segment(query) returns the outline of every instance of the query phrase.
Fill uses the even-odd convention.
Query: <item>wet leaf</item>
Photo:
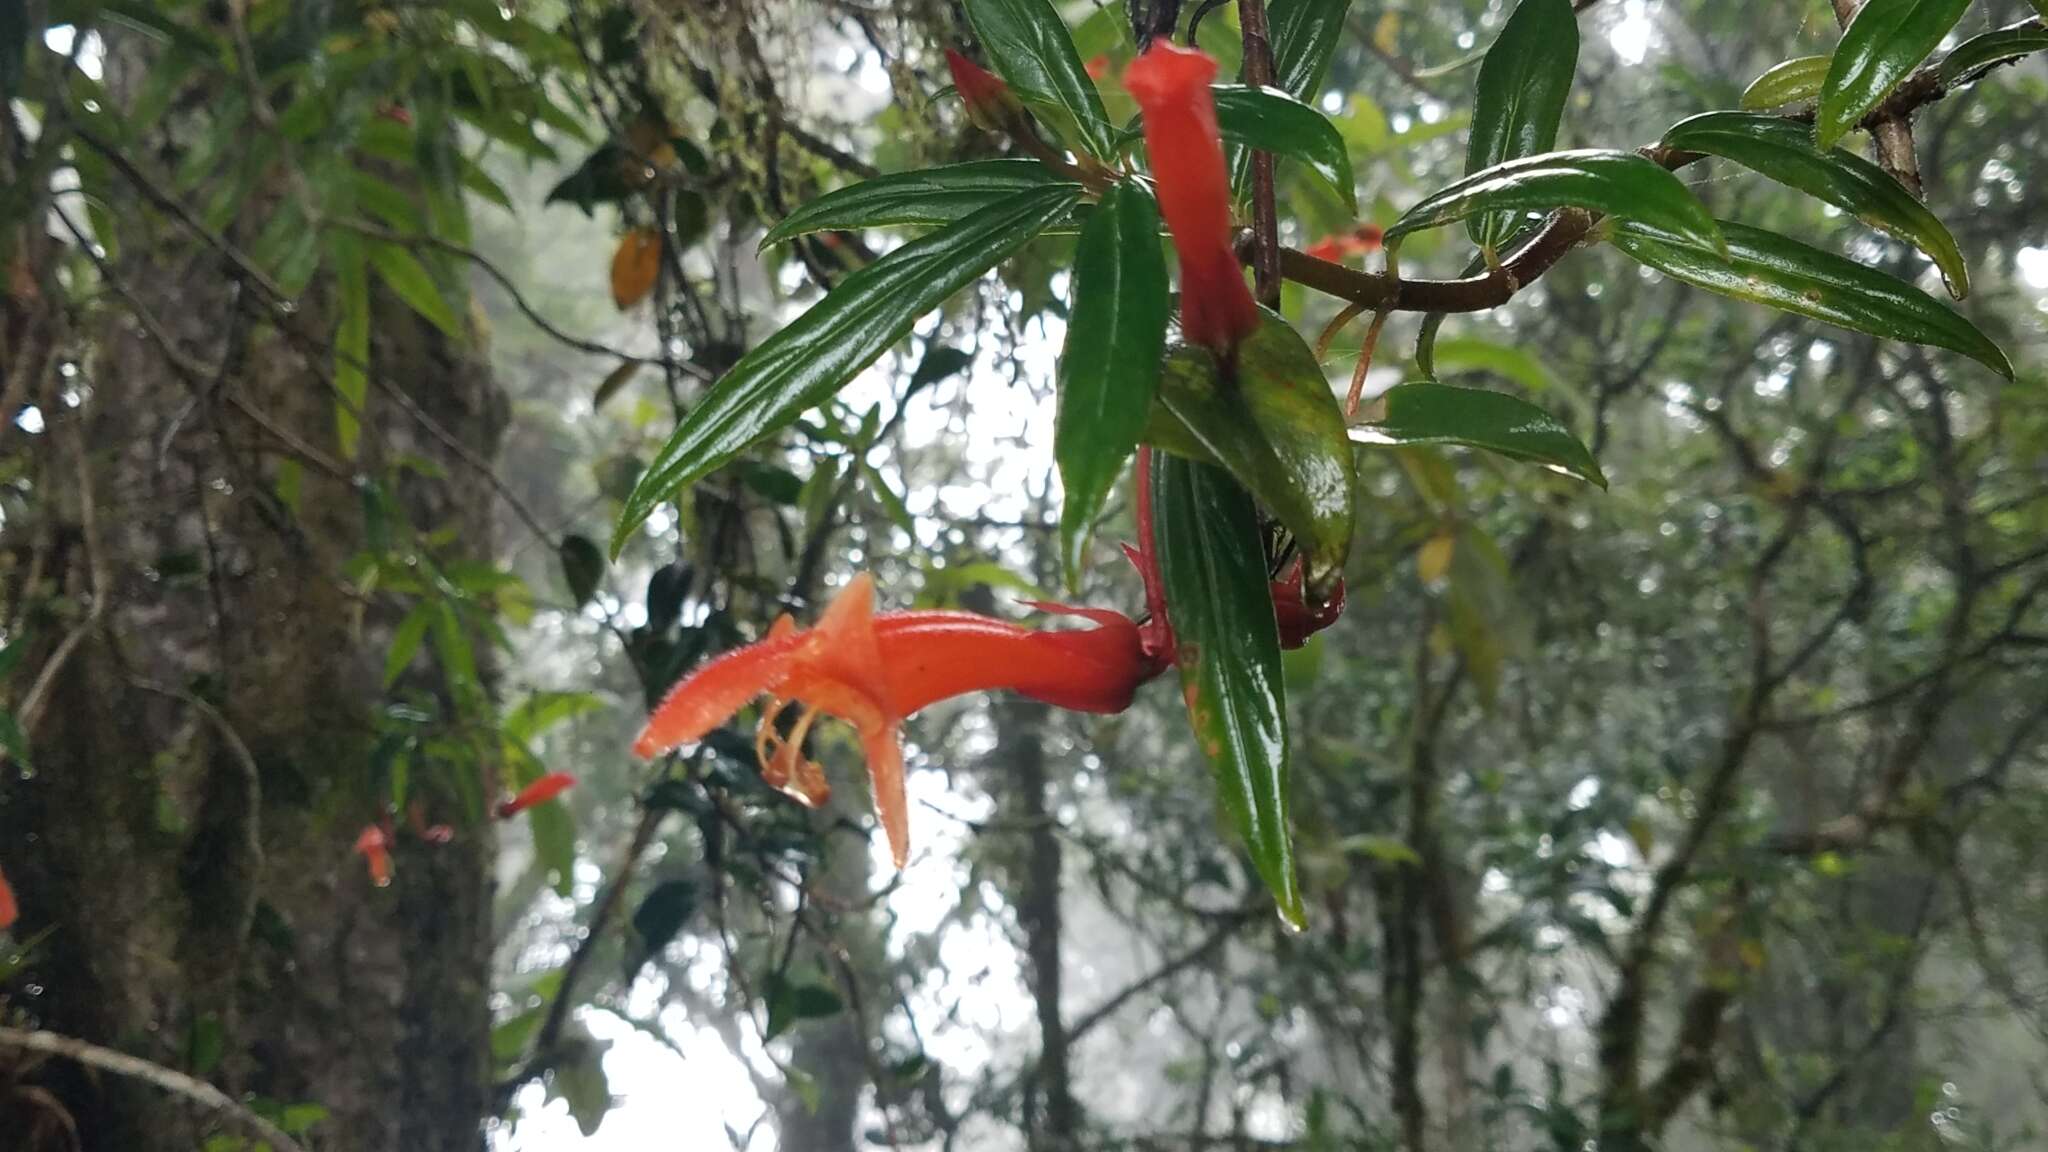
[[[1059,367],[1055,452],[1064,491],[1060,528],[1061,550],[1069,585],[1076,583],[1088,535],[1143,433],[1158,386],[1170,304],[1158,210],[1150,194],[1128,183],[1107,192],[1083,229],[1075,251],[1073,304]]]
[[[762,249],[798,236],[824,231],[848,231],[879,227],[938,226],[953,223],[1021,191],[1065,183],[1037,160],[984,160],[881,176],[837,189],[807,203],[776,224],[759,243]]]
[[[1880,166],[1842,149],[1817,147],[1805,126],[1776,116],[1736,112],[1713,112],[1688,118],[1665,133],[1664,146],[1728,158],[1776,181],[1840,207],[1868,225],[1916,247],[1937,263],[1951,296],[1961,300],[1969,291],[1968,264],[1949,230],[1923,203]]]
[[[1323,114],[1276,88],[1251,88],[1240,85],[1212,85],[1218,128],[1225,139],[1301,162],[1340,198],[1347,212],[1357,213],[1356,193],[1350,159],[1342,135]]]
[[[1580,37],[1571,0],[1521,0],[1483,59],[1476,84],[1465,171],[1470,175],[1504,162],[1553,150],[1562,114],[1576,68]],[[1513,218],[1506,214],[1488,214],[1468,222],[1469,234],[1483,248],[1495,248],[1513,232]]]
[[[1821,147],[1831,147],[1864,119],[1937,47],[1969,7],[1969,0],[1866,0],[1844,30],[1823,82],[1816,121],[1816,140]]]
[[[2048,49],[2048,29],[2039,21],[2027,21],[1980,35],[1966,41],[1946,55],[1939,66],[1939,79],[1944,89],[1953,89],[1973,82],[1993,68]]]
[[[1033,238],[1071,207],[1077,194],[1069,185],[1022,192],[894,251],[850,275],[808,311],[754,348],[713,385],[670,437],[624,503],[611,543],[614,556],[630,532],[676,491],[723,466],[737,454],[782,429],[806,409],[822,402],[909,332],[915,321]]]
[[[1306,924],[1296,877],[1289,823],[1287,729],[1283,665],[1257,513],[1249,493],[1219,468],[1163,454],[1154,455],[1155,540],[1184,696],[1196,738],[1213,771],[1221,801],[1243,839],[1259,875],[1274,896],[1283,921],[1298,928]]]
[[[1742,109],[1756,111],[1783,107],[1815,100],[1819,94],[1831,60],[1828,55],[1814,55],[1787,60],[1771,67],[1757,77],[1743,92],[1739,102]]]
[[[1507,209],[1507,217],[1570,206],[1617,217],[1642,221],[1711,246],[1719,246],[1719,232],[1711,215],[1678,178],[1662,166],[1633,152],[1588,149],[1543,154],[1512,160],[1463,178],[1421,200],[1385,231],[1388,244],[1409,233],[1446,224],[1484,212]]]
[[[1605,487],[1605,478],[1592,454],[1561,422],[1537,406],[1505,393],[1427,382],[1396,385],[1371,405],[1370,422],[1352,426],[1348,435],[1356,442],[1373,445],[1455,444],[1489,450],[1516,459],[1547,465]]]
[[[1751,301],[1868,334],[1945,348],[1974,358],[2010,381],[2014,371],[2000,348],[1966,318],[1910,284],[1856,262],[1811,247],[1784,236],[1727,221],[1720,222],[1729,247],[1726,255],[1691,241],[1635,223],[1622,222],[1610,236],[1614,244],[1631,257],[1681,281],[1733,298]]]
[[[1116,134],[1106,115],[1097,90],[1075,50],[1070,32],[1049,0],[965,0],[966,14],[994,69],[1022,101],[1058,109],[1076,125],[1082,143],[1097,157],[1113,156]]]
[[[1202,348],[1178,347],[1168,354],[1146,439],[1169,453],[1222,466],[1243,485],[1295,536],[1308,558],[1310,583],[1323,585],[1341,570],[1351,542],[1355,496],[1355,465],[1346,441],[1341,409],[1311,351],[1291,327],[1268,312],[1263,326],[1239,347],[1235,377],[1226,378],[1214,357]]]

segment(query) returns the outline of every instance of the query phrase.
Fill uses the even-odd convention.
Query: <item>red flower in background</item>
[[[572,775],[558,772],[545,775],[528,785],[511,798],[499,803],[494,810],[498,820],[508,819],[530,808],[555,798],[575,785],[576,781]]]
[[[830,797],[821,767],[803,756],[802,743],[819,713],[851,723],[863,743],[879,818],[898,868],[908,860],[909,839],[900,728],[908,715],[946,698],[984,690],[1011,690],[1065,709],[1113,714],[1127,707],[1136,688],[1166,666],[1143,652],[1137,624],[1118,612],[1039,604],[1041,610],[1083,617],[1097,626],[1086,630],[1042,632],[971,613],[931,611],[873,613],[873,577],[862,572],[836,597],[812,629],[799,629],[787,615],[777,621],[766,638],[710,661],[677,685],[655,710],[633,748],[643,758],[701,739],[758,696],[770,696],[756,732],[756,754],[767,782],[813,808]],[[792,699],[807,705],[786,737],[777,731],[774,722]]]
[[[1367,223],[1347,232],[1333,234],[1318,241],[1305,249],[1306,254],[1327,261],[1340,263],[1352,256],[1368,254],[1378,250],[1382,245],[1383,230],[1376,225]]]
[[[15,895],[5,877],[4,873],[0,873],[0,930],[4,930],[13,924],[19,916],[19,910]]]
[[[353,850],[364,857],[373,884],[380,888],[390,885],[392,877],[392,865],[389,834],[381,825],[372,823],[363,827]]]
[[[1162,213],[1173,239],[1180,263],[1182,328],[1188,340],[1226,355],[1259,325],[1258,313],[1233,250],[1229,183],[1209,85],[1218,71],[1215,61],[1204,53],[1158,40],[1125,70],[1124,85],[1143,110],[1145,137]]]
[[[1106,53],[1098,53],[1087,61],[1084,66],[1086,73],[1091,79],[1100,80],[1108,76],[1112,68],[1111,61]]]

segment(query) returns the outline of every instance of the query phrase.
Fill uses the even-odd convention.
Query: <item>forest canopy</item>
[[[2038,0],[528,0],[5,0],[0,34],[0,1149],[272,1151],[600,1148],[1166,1150],[2015,1149],[2048,1137],[2048,12]]]

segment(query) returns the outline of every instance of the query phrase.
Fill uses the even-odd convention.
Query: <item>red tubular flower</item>
[[[511,798],[501,802],[495,807],[495,815],[500,820],[508,819],[530,808],[555,798],[575,785],[576,781],[572,775],[558,772],[545,775],[528,785]]]
[[[944,51],[955,88],[964,100],[971,122],[989,132],[1006,132],[1016,125],[1023,109],[1002,79],[975,63],[959,51],[949,47]]]
[[[785,615],[762,640],[714,659],[680,682],[654,711],[633,749],[644,758],[700,739],[757,696],[771,697],[756,731],[756,749],[764,777],[771,785],[814,808],[830,797],[821,767],[802,755],[803,740],[820,712],[844,720],[855,728],[863,745],[879,817],[898,868],[907,863],[909,842],[900,727],[906,716],[943,699],[977,691],[1012,690],[1064,709],[1103,713],[1120,712],[1129,705],[1136,688],[1165,667],[1141,651],[1138,624],[1117,612],[1048,605],[1040,609],[1084,617],[1097,626],[1088,630],[1041,632],[971,613],[928,611],[873,613],[873,579],[863,572],[837,596],[812,629],[801,630]],[[775,720],[792,699],[807,705],[787,737],[777,732]]]
[[[1124,85],[1143,111],[1144,131],[1161,210],[1174,240],[1180,263],[1182,328],[1188,340],[1226,355],[1259,325],[1258,313],[1233,251],[1229,185],[1209,85],[1218,71],[1214,60],[1201,51],[1176,47],[1162,38],[1125,69]]]
[[[381,888],[390,885],[392,877],[392,863],[390,853],[390,836],[383,827],[373,823],[364,827],[354,847],[354,852],[364,856],[373,885]]]
[[[1086,73],[1091,79],[1100,80],[1106,77],[1112,69],[1112,64],[1107,54],[1099,53],[1087,60],[1084,66]]]
[[[17,920],[19,913],[18,904],[13,891],[5,878],[4,873],[0,873],[0,930],[5,930]]]

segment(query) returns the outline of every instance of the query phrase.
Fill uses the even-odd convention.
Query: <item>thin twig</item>
[[[305,1148],[279,1128],[211,1084],[141,1058],[72,1037],[46,1031],[0,1026],[0,1046],[57,1056],[96,1069],[148,1083],[164,1091],[185,1098],[230,1119],[277,1152],[305,1152]]]

